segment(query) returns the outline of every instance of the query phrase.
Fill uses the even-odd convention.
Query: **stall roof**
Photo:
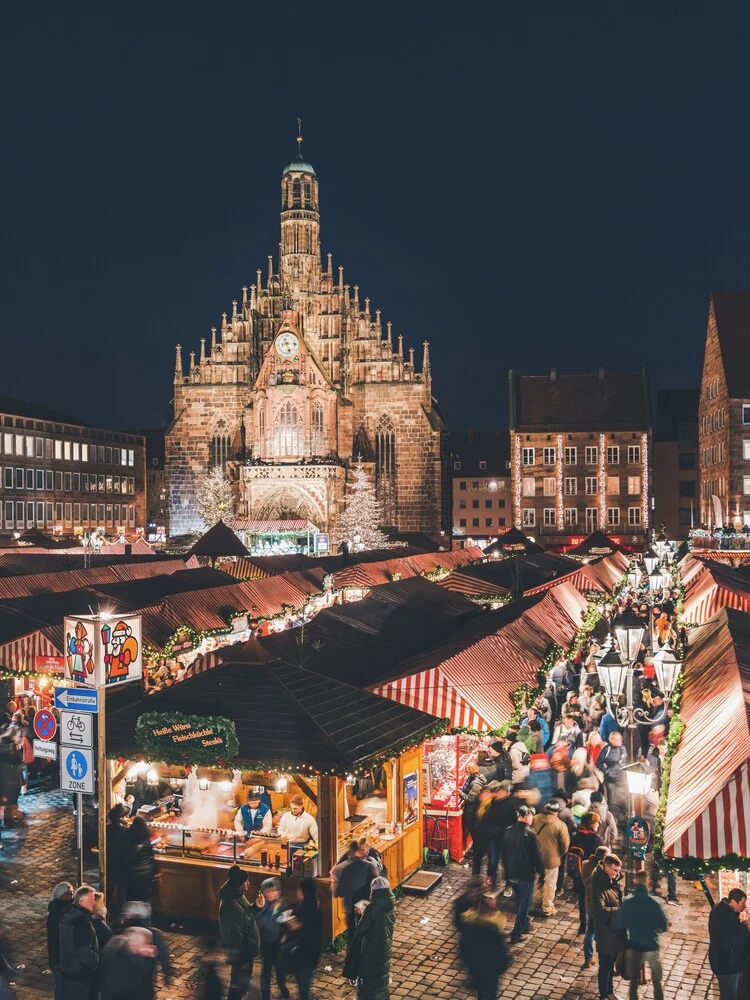
[[[134,739],[135,724],[142,713],[165,712],[222,716],[234,721],[240,747],[237,762],[249,765],[262,762],[288,770],[306,765],[318,771],[340,774],[351,773],[374,757],[387,756],[392,749],[421,742],[435,725],[435,717],[313,672],[302,666],[276,660],[269,662],[243,662],[239,659],[184,681],[180,685],[148,697],[115,691],[108,697],[107,753],[132,757],[141,751]]]
[[[725,564],[711,560],[705,560],[705,571],[699,574],[691,575],[690,585],[686,588],[683,616],[686,622],[696,624],[706,623],[722,606],[750,612],[750,580],[746,574]]]
[[[664,831],[664,852],[675,857],[719,858],[732,852],[747,857],[750,852],[750,791],[748,787],[748,760],[750,756],[750,614],[723,607],[709,622],[692,631],[684,668],[684,682],[680,713],[686,727],[672,762]]]
[[[68,569],[58,572],[43,572],[11,577],[0,576],[0,600],[66,591],[98,585],[172,574],[183,570],[199,568],[197,560],[191,559],[186,562],[181,556],[167,559],[127,561],[119,561],[112,565],[100,566],[96,564],[90,568]]]
[[[592,557],[607,555],[615,552],[626,553],[629,551],[599,529],[593,532],[579,544],[567,549],[566,555],[583,557],[594,556]]]
[[[6,551],[0,551],[0,577],[10,577],[48,573],[57,573],[70,570],[83,570],[87,562],[82,546],[74,550],[56,551],[27,550],[18,548]],[[157,553],[125,555],[121,552],[105,551],[90,558],[91,565],[98,568],[125,564],[129,565],[164,562],[170,561],[170,557]]]
[[[527,553],[540,553],[545,550],[532,540],[517,527],[511,527],[483,550],[485,555],[494,555],[495,552],[504,553],[508,547],[522,545]]]
[[[188,556],[208,557],[213,559],[229,556],[248,556],[249,552],[232,529],[227,526],[223,521],[218,521],[196,542],[188,552]]]
[[[580,570],[580,563],[564,556],[546,552],[520,554],[514,558],[489,561],[480,565],[458,568],[439,584],[446,589],[469,596],[492,596],[512,593],[517,583],[517,574],[520,574],[520,587],[526,591]]]

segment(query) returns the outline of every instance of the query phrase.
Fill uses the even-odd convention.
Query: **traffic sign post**
[[[34,732],[39,741],[48,741],[54,739],[58,728],[55,716],[48,709],[41,709],[34,715],[33,726]]]
[[[61,743],[74,747],[82,747],[93,748],[94,727],[92,714],[87,712],[63,711],[60,714],[60,725]]]
[[[68,687],[55,687],[55,695],[54,706],[61,710],[74,710],[78,712],[85,712],[94,714],[98,712],[99,699],[97,689],[91,689]]]
[[[86,794],[93,794],[95,790],[94,774],[93,753],[90,749],[61,745],[60,778],[60,784],[61,790]]]

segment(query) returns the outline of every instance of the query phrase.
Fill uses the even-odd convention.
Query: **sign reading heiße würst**
[[[225,762],[236,756],[239,746],[233,722],[223,717],[195,716],[176,713],[146,713],[139,718],[135,732],[136,740],[153,760],[161,760],[168,763],[194,763],[211,765],[221,761]]]

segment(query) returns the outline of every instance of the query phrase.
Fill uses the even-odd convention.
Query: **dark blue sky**
[[[102,425],[140,426],[168,421],[175,342],[194,349],[277,247],[280,169],[294,154],[295,117],[305,118],[306,151],[321,179],[322,247],[412,346],[432,343],[435,392],[452,428],[505,426],[507,370],[650,369],[655,388],[698,383],[709,288],[750,288],[750,145],[747,122],[750,9],[736,5],[672,5],[671,11],[600,4],[544,5],[326,4],[289,2],[273,5],[123,5],[105,12],[91,5],[14,5],[3,13],[0,47],[4,203],[0,242],[1,394],[35,399]]]

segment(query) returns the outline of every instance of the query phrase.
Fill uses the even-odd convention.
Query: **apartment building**
[[[452,522],[453,548],[460,548],[470,545],[486,546],[511,526],[510,478],[507,433],[499,431],[470,431],[451,434],[450,464],[452,480]]]

